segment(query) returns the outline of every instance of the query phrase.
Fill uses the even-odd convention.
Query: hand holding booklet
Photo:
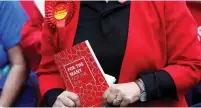
[[[79,96],[81,105],[83,107],[98,107],[103,105],[103,100],[102,96],[105,91],[109,86],[110,85],[114,83],[116,79],[115,78],[104,73],[88,41],[84,41],[84,42],[78,44],[74,46],[70,49],[67,49],[55,55],[54,58],[55,62],[64,81],[67,90],[75,93]]]

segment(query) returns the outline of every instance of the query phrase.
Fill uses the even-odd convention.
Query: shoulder
[[[14,13],[19,16],[22,17],[26,17],[26,15],[23,8],[22,7],[19,1],[0,1],[0,5],[1,9],[0,7],[0,13],[2,16],[6,16],[9,15],[10,16],[11,15],[12,17],[12,13]]]
[[[21,8],[20,2],[18,1],[0,1],[0,4],[1,8],[0,8],[2,12],[2,10],[6,10],[9,11],[7,9],[13,8],[17,9],[15,8]]]

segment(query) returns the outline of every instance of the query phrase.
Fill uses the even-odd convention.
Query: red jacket
[[[40,45],[41,38],[42,26],[43,18],[41,14],[35,4],[34,1],[20,1],[27,14],[29,18],[29,19],[24,25],[22,29],[22,34],[20,43],[22,47],[24,53],[30,64],[30,66],[35,72],[38,68],[40,63],[41,56],[40,51],[41,43]]]
[[[196,1],[198,2],[187,2],[187,6],[188,6],[192,14],[195,19],[198,26],[198,38],[200,42],[201,45],[201,38],[200,40],[201,36],[201,1]]]
[[[119,83],[124,83],[134,81],[140,72],[153,71],[157,71],[162,69],[168,72],[174,80],[177,90],[179,101],[162,101],[154,101],[150,102],[147,106],[187,106],[184,96],[187,90],[196,84],[200,80],[201,74],[201,53],[198,40],[197,39],[197,28],[195,23],[186,6],[185,2],[155,2],[151,1],[143,2],[136,2],[132,1],[130,9],[130,16],[128,38],[125,54],[120,74]],[[42,60],[39,68],[37,72],[39,78],[40,88],[42,95],[47,91],[53,88],[64,88],[64,83],[61,78],[58,71],[56,66],[53,60],[53,55],[58,52],[54,45],[59,45],[61,50],[72,47],[74,38],[76,31],[79,16],[80,2],[76,0],[76,10],[74,15],[70,23],[65,26],[65,28],[57,28],[57,30],[53,29],[45,22],[42,35],[42,44],[41,48]]]

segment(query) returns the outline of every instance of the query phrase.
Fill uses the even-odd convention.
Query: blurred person
[[[41,42],[40,44],[41,38],[42,27],[43,19],[43,15],[44,5],[43,7],[44,2],[43,0],[37,1],[39,0],[27,1],[23,1],[21,0],[20,2],[21,4],[28,16],[28,19],[23,26],[22,31],[22,33],[20,43],[21,46],[24,54],[28,62],[31,69],[35,71],[37,70],[40,63],[41,56],[40,52]],[[32,77],[35,81],[35,90],[38,97],[37,98],[37,105],[39,106],[41,102],[41,98],[38,87],[38,83],[37,78],[35,75],[35,73],[33,73]]]
[[[27,21],[27,16],[23,9],[18,1],[0,1],[0,16],[1,14],[0,21],[0,56],[1,54],[0,61],[0,70],[1,74],[0,85],[0,105],[4,107],[34,107],[36,103],[35,101],[35,97],[36,98],[34,94],[33,85],[31,79],[27,79],[30,72],[23,55],[23,53],[19,44],[20,40],[21,32],[23,24]],[[35,73],[32,70],[31,73]],[[28,97],[26,96],[29,95]]]
[[[22,34],[20,42],[21,45],[24,53],[30,64],[30,67],[35,71],[37,70],[40,62],[41,56],[40,52],[41,42],[40,44],[41,39],[42,25],[43,21],[43,17],[41,13],[39,12],[44,9],[40,9],[40,7],[45,7],[40,5],[43,3],[38,1],[39,0],[35,0],[33,1],[20,1],[20,2],[22,6],[25,10],[27,14],[29,19],[27,20],[22,29]],[[39,1],[44,1],[42,0],[41,0]]]
[[[192,14],[196,22],[198,27],[197,29],[198,39],[200,42],[200,51],[201,49],[201,39],[200,41],[201,33],[201,1],[189,1],[188,0],[187,5],[190,10],[190,11]],[[201,107],[201,80],[200,83],[191,90],[187,95],[187,101],[190,106],[196,104],[195,106],[199,106],[198,105]],[[199,102],[200,104],[198,104]]]
[[[118,2],[116,1],[99,1],[95,2],[91,1],[72,1],[64,2],[47,1],[45,4],[45,20],[42,31],[41,50],[42,58],[37,74],[39,79],[40,91],[47,106],[52,107],[74,107],[80,106],[79,97],[74,93],[65,90],[64,83],[53,60],[53,56],[57,53],[65,49],[71,48],[74,45],[86,40],[88,39],[105,73],[114,76],[118,79],[117,83],[107,89],[103,95],[104,102],[110,106],[157,106],[170,107],[187,106],[187,105],[184,95],[189,89],[199,82],[201,75],[201,59],[199,43],[197,37],[197,29],[196,24],[187,7],[185,2],[161,2],[149,1],[145,2],[123,1]]]

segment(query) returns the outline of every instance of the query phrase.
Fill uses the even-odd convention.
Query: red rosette
[[[50,27],[55,28],[58,23],[58,22],[62,22],[66,24],[63,25],[67,25],[71,20],[72,19],[75,12],[75,3],[72,1],[46,1],[45,4],[45,20]]]

